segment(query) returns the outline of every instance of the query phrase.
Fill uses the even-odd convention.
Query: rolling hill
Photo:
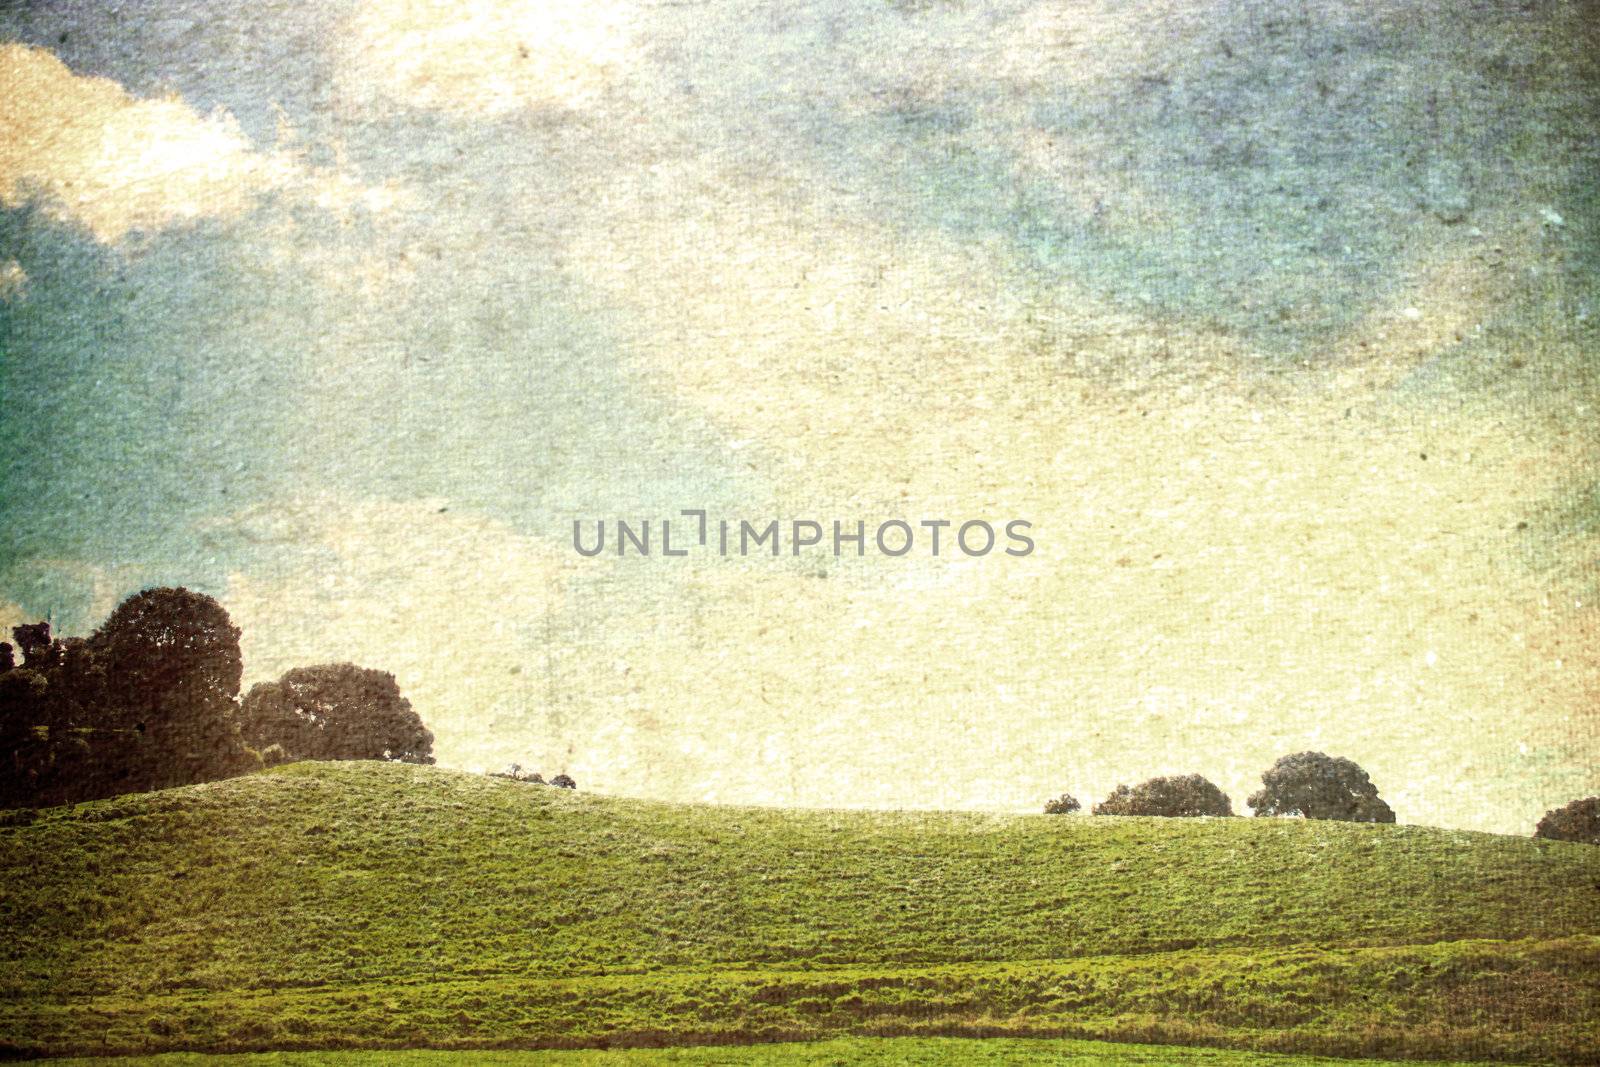
[[[1426,828],[1240,819],[1177,820],[703,807],[601,797],[420,766],[305,763],[239,779],[0,818],[0,909],[8,932],[0,991],[0,1048],[18,1055],[257,1049],[564,1048],[746,1043],[856,1036],[1074,1037],[1354,1056],[1594,1062],[1600,1052],[1600,848]]]

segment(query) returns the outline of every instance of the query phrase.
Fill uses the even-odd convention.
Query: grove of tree
[[[124,600],[89,638],[58,638],[44,621],[12,628],[15,645],[0,642],[0,807],[42,807],[190,784],[243,774],[271,760],[378,758],[432,763],[432,738],[389,675],[345,664],[292,670],[244,709],[238,700],[242,671],[240,633],[216,599],[183,587],[147,589]]]

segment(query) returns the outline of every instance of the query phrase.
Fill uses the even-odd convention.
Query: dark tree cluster
[[[157,589],[128,598],[90,638],[55,638],[47,622],[18,626],[12,632],[22,659],[0,673],[0,750],[7,772],[0,787],[0,802],[7,806],[43,806],[160,788],[245,772],[256,764],[240,742],[232,710],[242,671],[237,631],[216,601],[185,589]]]
[[[215,599],[183,588],[156,588],[128,597],[89,638],[59,638],[42,622],[13,628],[14,645],[0,644],[0,807],[42,807],[231,777],[274,762],[298,759],[392,759],[431,763],[432,738],[388,675],[344,664],[294,670],[278,682],[254,687],[243,703],[238,700],[242,669],[238,630]]]

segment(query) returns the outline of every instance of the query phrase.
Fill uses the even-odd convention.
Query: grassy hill
[[[16,1053],[386,1047],[558,1047],[737,1043],[860,1035],[1072,1036],[1329,1054],[1594,1062],[1600,1052],[1600,848],[1421,828],[1252,820],[1176,820],[801,811],[686,806],[607,798],[434,769],[382,764],[303,764],[246,778],[11,817],[0,830],[0,909],[8,932],[0,988],[0,1044]]]
[[[849,1038],[786,1044],[521,1052],[470,1051],[472,1067],[733,1067],[905,1067],[910,1064],[944,1067],[1033,1067],[1044,1062],[1054,1067],[1349,1067],[1349,1059],[1200,1048],[1186,1048],[1063,1039]],[[171,1053],[140,1058],[151,1067],[459,1067],[463,1053],[387,1050],[374,1052],[312,1052],[215,1054]],[[127,1067],[125,1057],[85,1057],[46,1061],[60,1067]],[[1364,1060],[1389,1067],[1419,1067],[1424,1061]],[[1426,1061],[1430,1067],[1474,1067],[1464,1061]]]

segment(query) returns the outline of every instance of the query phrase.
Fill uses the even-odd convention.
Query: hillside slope
[[[911,1064],[933,1067],[1033,1067],[1044,1062],[1053,1067],[1349,1067],[1349,1060],[1314,1056],[1057,1039],[845,1038],[828,1040],[739,1047],[691,1047],[518,1051],[473,1050],[469,1053],[413,1050],[258,1053],[166,1053],[139,1059],[146,1067],[458,1067],[468,1056],[472,1067],[758,1067],[906,1067]],[[128,1067],[125,1059],[114,1057],[73,1057],[40,1061],[55,1067]],[[1424,1061],[1366,1060],[1374,1067],[1480,1067],[1465,1061]]]
[[[303,764],[247,778],[30,814],[0,829],[0,903],[9,933],[0,1002],[0,1042],[22,1052],[344,1046],[541,1046],[770,1040],[844,1033],[991,1033],[1096,1036],[1336,1053],[1582,1060],[1600,1051],[1584,1024],[1600,1007],[1600,848],[1421,828],[1246,820],[1167,820],[803,811],[682,806],[601,797],[428,768],[378,764]]]

